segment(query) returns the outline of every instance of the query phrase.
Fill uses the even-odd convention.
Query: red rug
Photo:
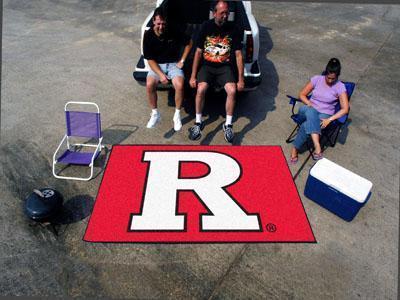
[[[212,146],[120,145],[113,148],[98,193],[94,208],[84,238],[87,242],[171,243],[250,242],[316,242],[281,148],[277,146]]]

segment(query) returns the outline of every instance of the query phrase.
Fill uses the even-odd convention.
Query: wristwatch
[[[182,60],[181,58],[180,63],[184,64],[185,60],[183,58]]]

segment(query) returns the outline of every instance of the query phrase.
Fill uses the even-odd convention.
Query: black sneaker
[[[189,130],[189,139],[192,140],[197,140],[201,138],[201,131],[204,127],[204,123],[203,122],[201,123],[195,123]]]
[[[232,143],[234,138],[234,131],[233,133],[232,125],[227,125],[223,124],[222,128],[223,126],[224,137],[227,142]]]

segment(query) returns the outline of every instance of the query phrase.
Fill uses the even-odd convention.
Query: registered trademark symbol
[[[277,230],[276,225],[272,223],[268,223],[266,226],[266,230],[269,232],[275,232]]]

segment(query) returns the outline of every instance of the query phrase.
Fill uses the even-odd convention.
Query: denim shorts
[[[176,65],[176,63],[165,63],[163,64],[159,64],[159,66],[163,73],[171,80],[176,77],[179,76],[184,78],[184,74],[182,69],[179,69]],[[157,73],[156,73],[150,68],[149,72],[148,72],[147,76],[150,76],[158,80],[160,80],[160,79]]]

